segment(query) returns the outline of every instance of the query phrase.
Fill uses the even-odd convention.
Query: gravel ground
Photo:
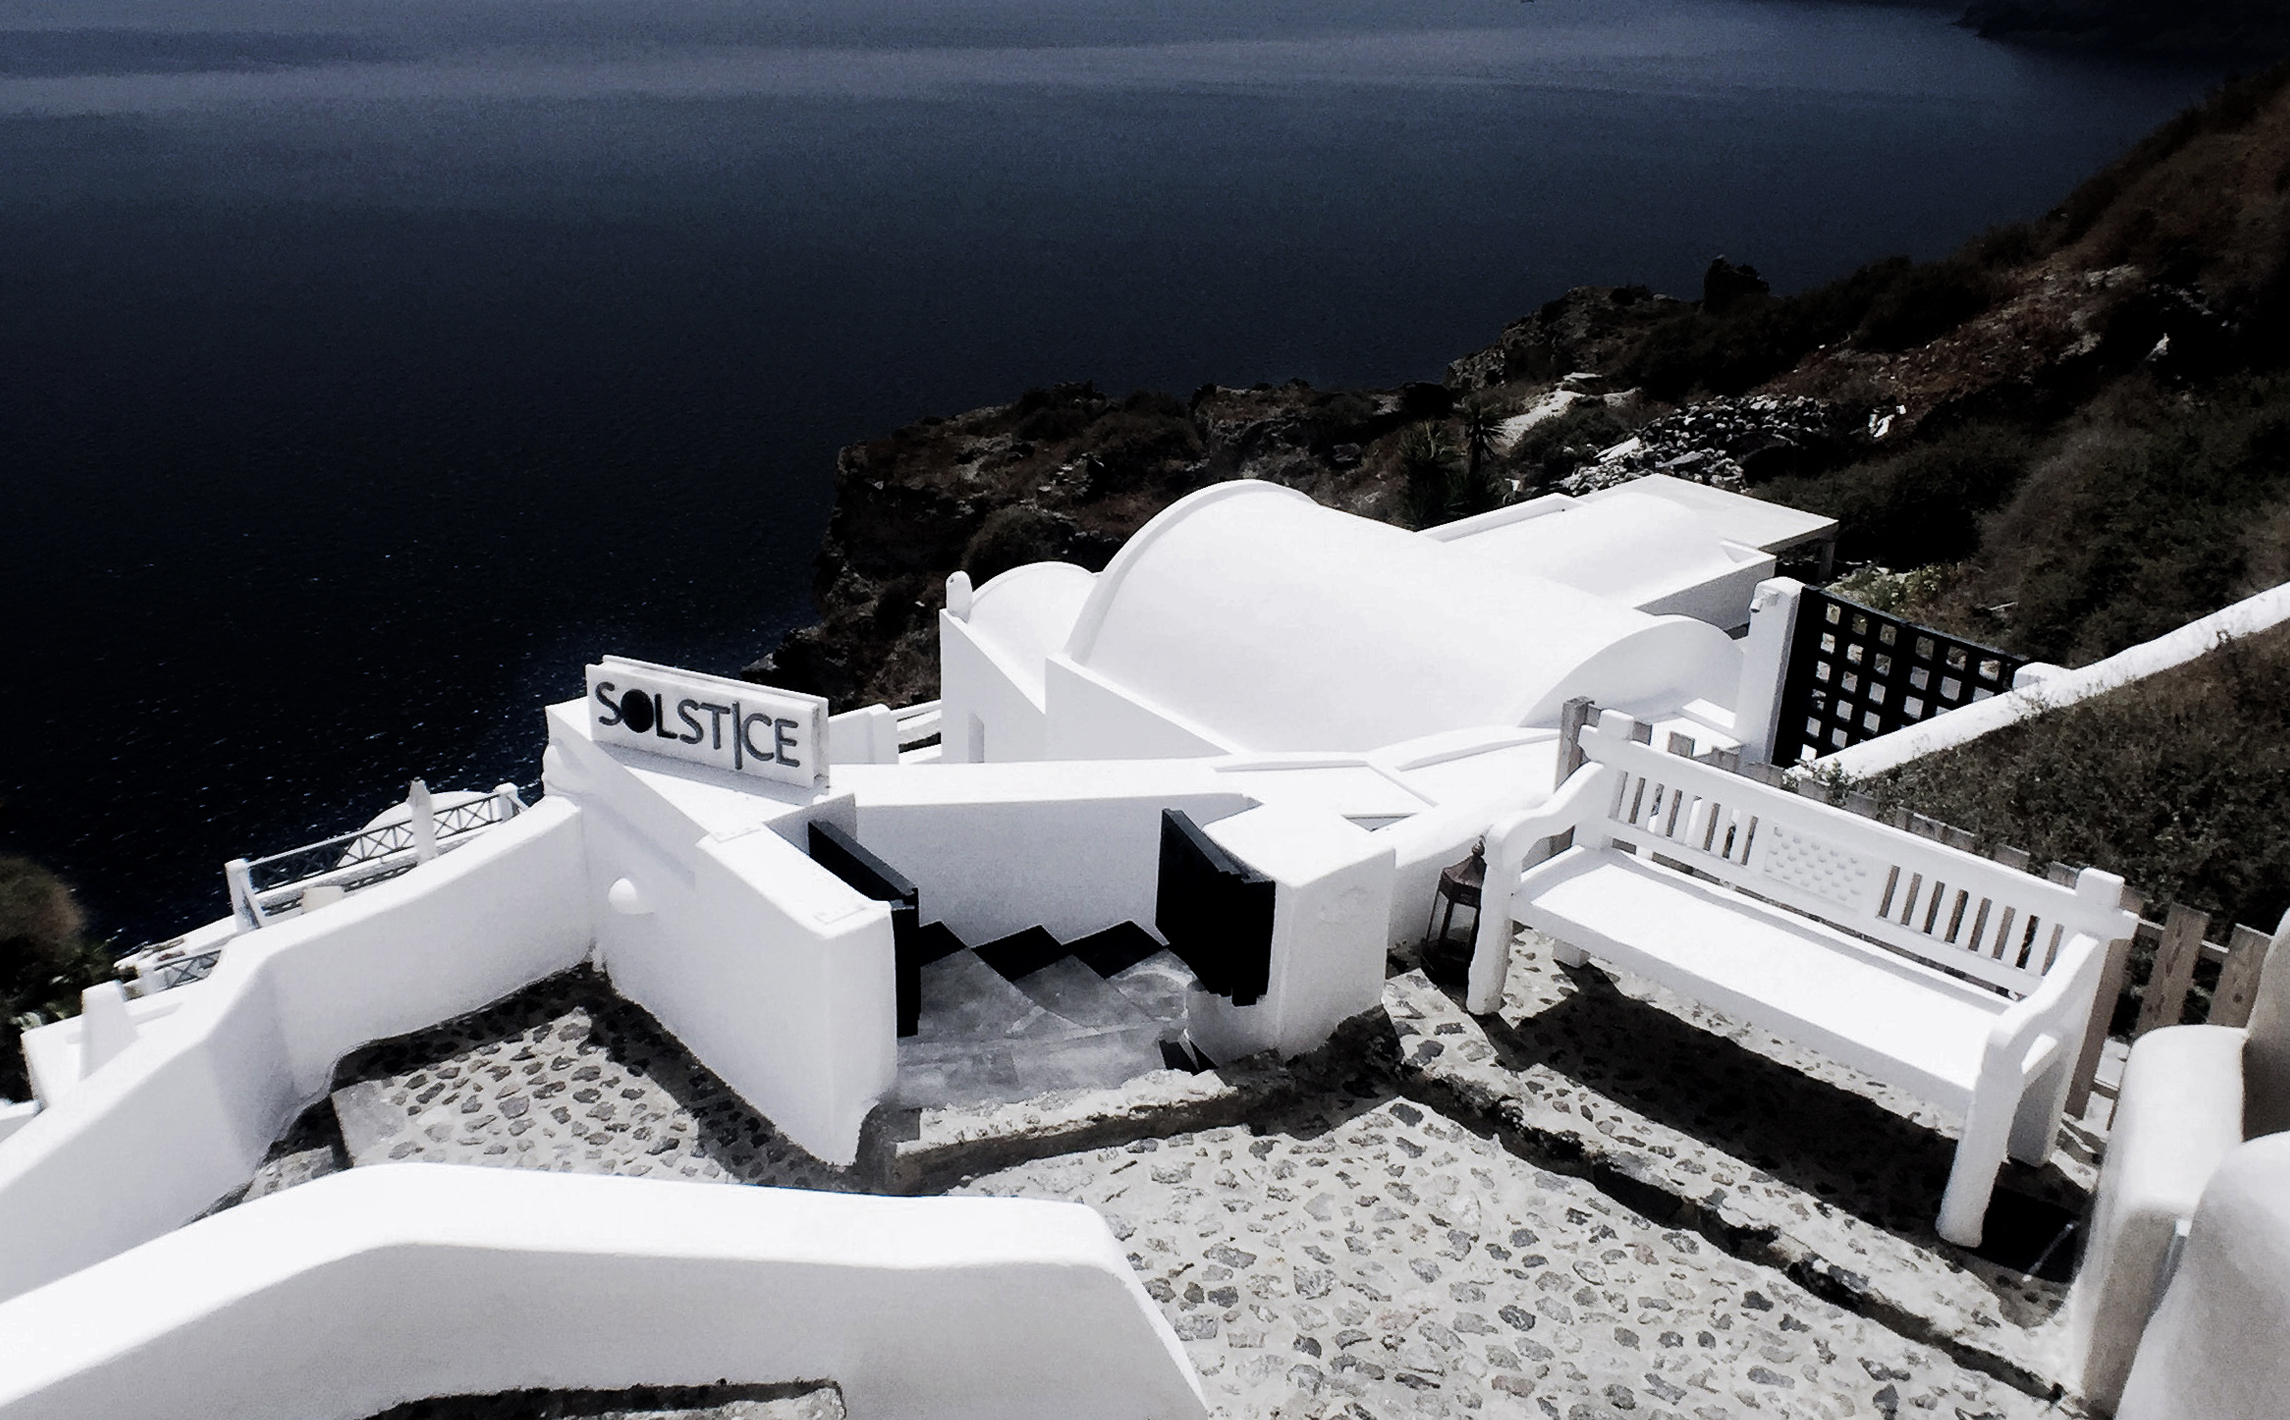
[[[572,1172],[650,1176],[834,1190],[851,1188],[849,1175],[820,1163],[788,1141],[594,972],[582,969],[549,979],[490,1008],[425,1031],[372,1046],[345,1059],[335,1073],[334,1111],[352,1164],[429,1160]]]
[[[1331,1113],[1306,1112],[1258,1132],[1229,1128],[1033,1163],[979,1178],[957,1192],[1071,1199],[1100,1209],[1188,1348],[1219,1415],[1261,1417],[1532,1415],[1578,1420],[1805,1416],[2020,1417],[2047,1414],[2045,1404],[1805,1292],[1777,1274],[1724,1254],[1695,1234],[1654,1225],[1577,1179],[1537,1169],[1436,1112],[1390,1098],[1342,1101]]]

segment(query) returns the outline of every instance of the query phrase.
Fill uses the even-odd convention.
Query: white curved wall
[[[1649,700],[1729,699],[1738,680],[1739,654],[1721,631],[1683,619],[1661,619],[1384,524],[1321,507],[1299,492],[1243,481],[1205,489],[1174,504],[1140,531],[1100,576],[1063,654],[1075,665],[1184,723],[1203,725],[1231,746],[1249,750],[1364,750],[1445,730],[1549,718],[1571,694],[1644,707]]]
[[[950,609],[940,613],[941,763],[1008,762],[1050,758],[1045,672],[1048,658],[1063,647],[1095,583],[1095,575],[1073,564],[1046,562],[1017,567],[997,576],[975,592],[963,616]]]
[[[2203,1191],[2177,1270],[2142,1337],[2117,1414],[2118,1420],[2280,1420],[2290,1393],[2290,1273],[2290,1134],[2275,1134],[2244,1143],[2230,1154]]]
[[[836,1380],[857,1418],[1181,1420],[1206,1414],[1190,1364],[1097,1213],[1079,1204],[984,1198],[901,1199],[428,1165],[353,1169],[218,1215],[0,1306],[0,1417],[100,1420],[226,1415],[237,1420],[357,1420],[418,1397],[513,1390]]]
[[[183,1008],[152,1024],[135,1043],[0,1145],[0,1297],[14,1295],[174,1229],[249,1179],[272,1142],[301,1109],[325,1094],[335,1062],[356,1046],[461,1015],[584,959],[593,939],[586,904],[581,820],[570,804],[546,800],[470,845],[307,916],[237,938],[206,982],[183,988]]]
[[[1042,666],[1050,655],[1064,648],[1096,584],[1096,575],[1071,563],[1045,562],[1014,568],[992,579],[975,592],[971,611],[965,622],[973,634],[1009,664],[1038,705],[1042,696]]]

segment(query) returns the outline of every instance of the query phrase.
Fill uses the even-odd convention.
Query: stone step
[[[1152,1018],[1116,986],[1072,956],[1065,956],[1016,980],[1013,984],[1037,1005],[1087,1030],[1125,1028],[1155,1023]]]
[[[1147,1016],[1172,1027],[1181,1026],[1185,1018],[1187,994],[1196,983],[1193,971],[1165,947],[1108,977],[1108,983]]]
[[[1016,981],[1068,955],[1069,949],[1044,928],[1036,925],[975,948],[978,957],[1009,980]]]
[[[1071,953],[1103,977],[1111,977],[1165,949],[1150,933],[1134,922],[1124,922],[1069,944]]]
[[[917,1035],[901,1042],[922,1045],[952,1042],[980,1042],[997,1040],[1041,1026],[1042,1008],[984,960],[977,952],[965,949],[925,964],[921,970],[921,1010]]]
[[[1170,1031],[1158,1022],[1072,1034],[1052,1039],[901,1041],[895,1099],[905,1107],[950,1107],[1023,1101],[1054,1090],[1111,1089],[1150,1071],[1172,1067],[1163,1043]]]

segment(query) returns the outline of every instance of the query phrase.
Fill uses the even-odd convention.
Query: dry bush
[[[2217,609],[2251,590],[2250,552],[2268,548],[2266,528],[2278,528],[2290,495],[2290,377],[2248,376],[2221,382],[2199,395],[2126,380],[2078,416],[2034,467],[2014,498],[1984,527],[1972,598],[2013,605],[2006,640],[2013,650],[2070,665],[2102,657]]]
[[[2066,707],[1895,770],[1868,785],[1887,806],[1899,805],[2034,853],[2038,860],[2093,864],[2119,873],[2156,903],[2177,902],[2212,913],[2215,921],[2240,921],[2271,928],[2290,904],[2290,674],[2290,627],[2229,642],[2189,665],[2094,699]]]

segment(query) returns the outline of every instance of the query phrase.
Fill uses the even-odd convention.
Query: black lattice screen
[[[1962,640],[1810,588],[1802,593],[1779,710],[1772,761],[1784,766],[1832,752],[2008,690],[2024,660],[1999,650]]]

